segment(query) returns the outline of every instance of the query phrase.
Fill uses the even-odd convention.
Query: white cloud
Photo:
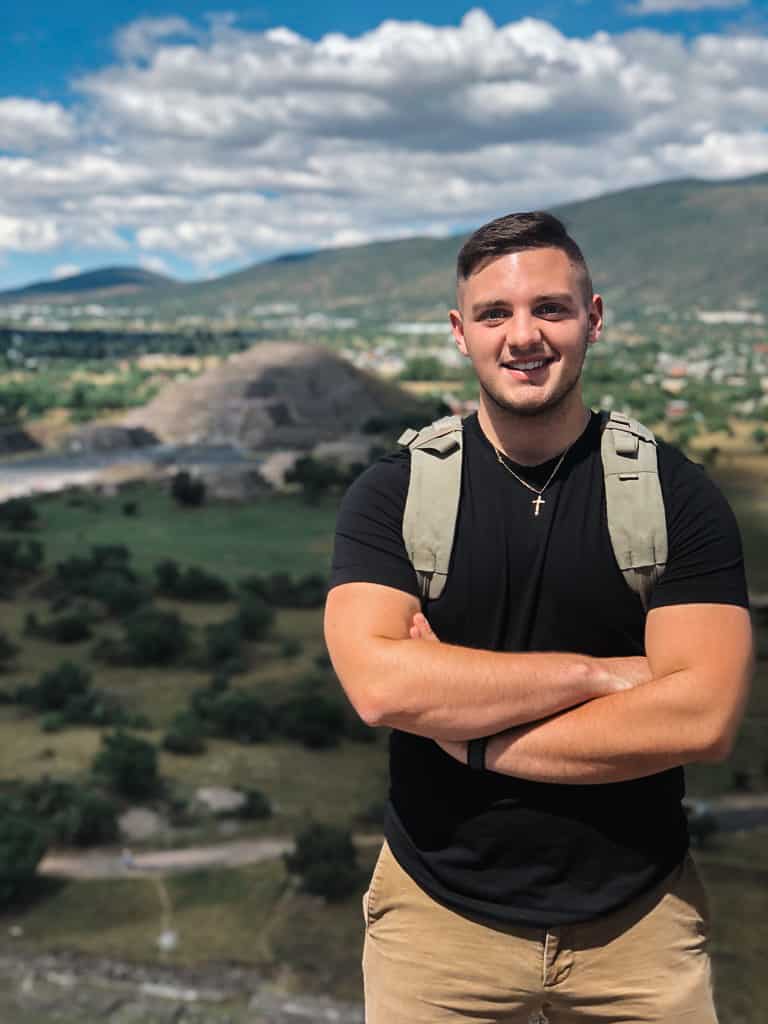
[[[161,274],[171,276],[172,272],[167,262],[159,256],[150,254],[145,254],[140,257],[139,264],[142,268]]]
[[[68,263],[56,265],[51,274],[53,279],[58,280],[77,275],[81,273],[81,268],[79,265]]]
[[[717,9],[730,9],[748,6],[750,0],[639,0],[635,3],[626,6],[627,13],[639,15],[662,13],[688,12]]]
[[[120,32],[116,62],[78,82],[82,102],[72,111],[35,101],[5,100],[30,105],[26,124],[45,124],[52,147],[32,149],[22,143],[35,132],[17,130],[18,139],[0,159],[0,250],[55,248],[59,244],[128,249],[134,242],[152,261],[169,254],[194,262],[202,271],[224,261],[252,259],[281,252],[415,233],[438,233],[509,210],[545,205],[670,177],[697,175],[715,178],[768,170],[768,36],[706,35],[687,43],[678,35],[646,30],[570,39],[545,21],[528,18],[497,27],[485,13],[475,9],[455,28],[389,20],[357,38],[334,33],[314,42],[286,29],[246,33],[225,17],[212,21],[207,33],[194,34],[183,18],[141,19]]]
[[[130,23],[116,33],[115,40],[115,48],[119,56],[130,61],[150,58],[163,41],[173,37],[193,37],[194,33],[189,23],[185,18],[172,16],[161,18],[140,18]]]
[[[0,150],[30,152],[45,146],[54,146],[69,142],[74,138],[75,128],[73,116],[57,103],[46,103],[35,100],[11,97],[0,100]]]

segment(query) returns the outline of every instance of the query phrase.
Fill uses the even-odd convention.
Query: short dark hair
[[[508,214],[481,226],[464,243],[457,257],[457,283],[462,282],[494,260],[505,255],[529,249],[556,248],[565,252],[571,262],[581,270],[584,278],[584,291],[587,303],[591,300],[593,288],[590,273],[580,247],[568,233],[563,222],[547,211],[533,211]]]

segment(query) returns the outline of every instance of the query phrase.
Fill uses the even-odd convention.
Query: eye
[[[537,316],[552,317],[561,315],[566,311],[564,306],[562,304],[555,302],[547,302],[538,306],[535,311]]]
[[[485,310],[481,313],[480,319],[487,322],[497,322],[506,318],[508,314],[506,310],[500,307],[492,307]]]

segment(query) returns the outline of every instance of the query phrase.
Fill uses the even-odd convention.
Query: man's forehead
[[[457,294],[460,300],[469,292],[475,302],[487,291],[493,292],[499,289],[523,289],[527,292],[545,294],[557,292],[583,294],[584,274],[582,268],[572,262],[563,250],[555,248],[523,249],[496,257],[481,266],[466,279],[458,279],[457,284]]]

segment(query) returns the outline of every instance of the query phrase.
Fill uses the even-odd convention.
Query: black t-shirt
[[[478,919],[546,927],[589,919],[618,908],[656,883],[680,861],[689,843],[681,802],[685,786],[681,767],[627,782],[591,785],[537,783],[491,772],[473,772],[428,739],[394,729],[390,741],[391,791],[385,834],[400,864],[434,899]],[[447,585],[441,597],[425,610],[439,638],[456,645],[500,651],[572,651],[600,657],[644,654],[644,614],[639,598],[629,588],[615,563],[607,528],[600,447],[600,419],[595,413],[546,490],[539,517],[533,517],[532,494],[504,469],[473,415],[466,420],[460,508]],[[740,539],[731,509],[704,471],[672,447],[659,442],[659,471],[668,524],[669,562],[652,595],[651,607],[689,603],[747,604]],[[331,586],[360,580],[385,585],[418,595],[416,579],[400,534],[411,459],[405,450],[381,460],[356,479],[343,501],[338,518]],[[558,460],[535,467],[512,466],[535,487],[542,487]]]

